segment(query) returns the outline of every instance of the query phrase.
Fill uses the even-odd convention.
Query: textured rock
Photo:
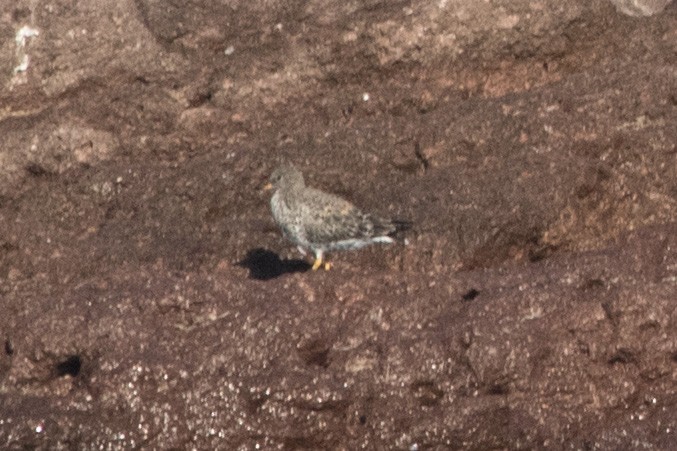
[[[670,449],[675,444],[676,416],[677,180],[677,76],[677,16],[674,6],[641,20],[625,17],[607,0],[519,0],[406,2],[370,1],[90,2],[18,0],[0,13],[0,260],[0,448],[395,449],[595,448],[600,449]],[[337,270],[313,274],[274,227],[261,186],[281,160],[295,161],[311,185],[334,192],[377,214],[414,220],[407,244],[334,256]]]
[[[670,4],[673,0],[612,0],[612,3],[623,13],[634,17],[649,16],[656,14],[664,10],[666,6]]]

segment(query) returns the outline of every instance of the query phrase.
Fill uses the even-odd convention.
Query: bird
[[[336,195],[307,186],[302,173],[292,164],[286,163],[277,167],[271,174],[266,188],[274,190],[270,203],[272,216],[286,238],[295,244],[304,256],[308,249],[314,253],[313,272],[321,267],[328,271],[332,264],[326,261],[325,254],[331,251],[357,249],[373,244],[391,244],[395,242],[393,237],[396,233],[410,228],[412,222],[401,220],[387,219],[371,214],[365,213],[348,201]]]

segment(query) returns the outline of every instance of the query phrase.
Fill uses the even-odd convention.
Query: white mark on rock
[[[29,56],[25,51],[25,47],[29,38],[37,37],[39,34],[38,30],[29,26],[25,25],[16,32],[15,41],[17,47],[16,52],[19,62],[19,63],[14,69],[15,74],[26,72],[29,66],[30,60]]]
[[[39,36],[39,31],[36,29],[29,26],[25,25],[18,30],[15,37],[15,40],[17,47],[24,47],[28,38],[35,37]]]
[[[29,56],[26,54],[24,54],[21,60],[21,63],[14,68],[14,73],[18,73],[25,72],[28,68],[30,60]]]

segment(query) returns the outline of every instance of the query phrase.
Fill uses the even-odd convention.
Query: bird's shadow
[[[268,280],[276,278],[284,274],[307,271],[312,267],[309,263],[301,259],[280,259],[279,255],[269,250],[261,248],[249,250],[245,258],[238,262],[238,266],[246,268],[250,271],[249,277],[258,280]]]

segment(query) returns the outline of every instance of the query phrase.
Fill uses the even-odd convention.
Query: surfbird
[[[394,243],[393,234],[410,227],[410,222],[382,218],[371,214],[364,213],[348,201],[329,193],[306,186],[302,173],[291,164],[284,164],[273,171],[270,177],[268,187],[275,190],[270,202],[273,217],[285,236],[296,245],[304,256],[309,249],[314,255],[313,271],[323,266],[326,271],[332,266],[325,259],[325,253],[332,251],[356,249],[375,243]]]

